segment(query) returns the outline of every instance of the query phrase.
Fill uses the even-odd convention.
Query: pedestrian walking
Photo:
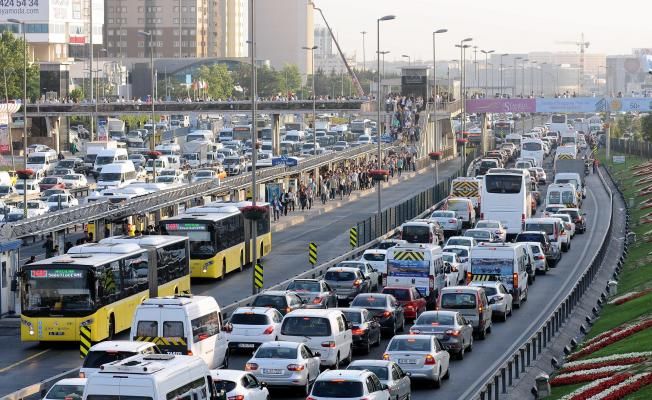
[[[50,258],[54,256],[55,248],[53,240],[51,236],[48,236],[46,240],[46,241],[42,247],[45,249],[46,258]]]
[[[24,265],[28,265],[33,263],[36,262],[36,256],[32,255],[24,264]]]

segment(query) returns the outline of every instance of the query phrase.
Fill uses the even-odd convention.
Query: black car
[[[354,348],[363,350],[364,354],[370,354],[370,346],[378,346],[381,342],[381,328],[380,324],[366,308],[339,308],[338,310],[342,311],[346,318],[352,325],[352,336]]]
[[[283,315],[284,315],[294,310],[304,308],[304,302],[294,291],[267,291],[256,296],[252,304],[252,307],[272,307],[278,310]]]
[[[358,307],[367,309],[374,318],[378,320],[382,330],[387,336],[392,336],[399,332],[403,332],[405,325],[405,315],[402,307],[392,295],[386,294],[367,293],[358,295],[351,303],[351,307]]]
[[[68,158],[58,161],[56,168],[67,169],[72,169],[76,173],[85,173],[86,168],[82,159],[76,158]]]
[[[578,233],[585,233],[587,228],[586,217],[586,213],[582,213],[576,208],[562,208],[557,211],[557,213],[561,213],[569,215],[571,219],[575,225],[575,231]]]
[[[545,255],[548,262],[551,267],[554,267],[560,261],[561,257],[561,251],[551,244],[548,237],[546,233],[542,232],[530,231],[523,231],[516,236],[515,242],[536,242],[540,243]]]

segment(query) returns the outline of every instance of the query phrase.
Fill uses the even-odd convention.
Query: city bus
[[[154,235],[145,237],[139,246],[137,239],[132,243],[93,243],[73,247],[65,254],[26,265],[20,273],[21,321],[21,340],[26,342],[37,341],[80,341],[80,327],[85,326],[90,329],[92,343],[113,338],[117,333],[130,328],[136,307],[149,297],[149,287],[148,274],[150,265],[157,265],[158,295],[165,296],[190,292],[189,261],[189,243],[187,237]]]
[[[215,202],[200,206],[187,209],[183,214],[161,221],[160,226],[163,234],[186,236],[190,239],[190,277],[195,278],[203,278],[222,279],[229,273],[236,270],[240,271],[252,260],[252,251],[251,222],[244,219],[240,209],[252,203],[246,202]],[[271,224],[271,209],[269,203],[256,203],[267,208],[267,212],[262,219],[256,221],[257,225],[257,256],[261,258],[270,253],[272,245]]]
[[[533,138],[522,139],[521,146],[521,158],[531,158],[535,159],[537,163],[536,167],[543,167],[543,161],[545,156],[545,152],[542,140]]]
[[[495,137],[499,137],[503,138],[509,134],[514,133],[514,120],[499,120],[494,122],[493,133]]]
[[[480,219],[487,220],[496,220],[501,221],[507,232],[508,237],[512,237],[521,232],[525,220],[531,216],[531,193],[530,176],[529,171],[520,169],[493,169],[484,176],[483,181],[481,199],[481,214]]]
[[[251,139],[251,125],[234,125],[232,131],[232,136],[233,140],[238,140],[244,142]]]

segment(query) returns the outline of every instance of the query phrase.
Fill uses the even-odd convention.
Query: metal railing
[[[640,141],[617,139],[611,139],[611,150],[623,153],[629,154],[646,158],[652,158],[652,143],[646,141],[642,142]]]
[[[599,177],[602,184],[609,195],[610,211],[608,226],[601,240],[600,248],[588,264],[568,295],[558,302],[545,321],[539,325],[538,329],[512,351],[509,355],[505,356],[497,367],[490,366],[486,369],[486,373],[478,379],[476,384],[470,387],[458,398],[488,400],[499,400],[502,395],[507,395],[509,387],[526,372],[526,368],[532,365],[559,332],[563,325],[571,316],[572,311],[579,303],[583,295],[590,287],[592,282],[599,271],[610,241],[608,239],[611,235],[613,223],[613,194],[608,184],[600,172]]]

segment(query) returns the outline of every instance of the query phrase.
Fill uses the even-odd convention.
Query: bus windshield
[[[211,230],[208,224],[194,222],[190,223],[178,222],[170,222],[162,225],[168,235],[181,236],[189,237],[190,247],[190,252],[193,257],[202,258],[208,258],[213,257],[216,253],[216,247]]]
[[[525,151],[540,151],[542,150],[542,146],[541,143],[535,142],[527,142],[522,144],[522,149]]]
[[[488,193],[505,194],[517,194],[521,192],[523,180],[523,176],[509,175],[487,175],[485,178],[486,189]]]
[[[92,296],[87,277],[87,271],[73,265],[67,265],[29,266],[25,267],[24,271],[22,297],[22,311],[27,315],[47,315],[51,313],[58,314],[66,312],[79,312],[92,310],[93,306]]]

